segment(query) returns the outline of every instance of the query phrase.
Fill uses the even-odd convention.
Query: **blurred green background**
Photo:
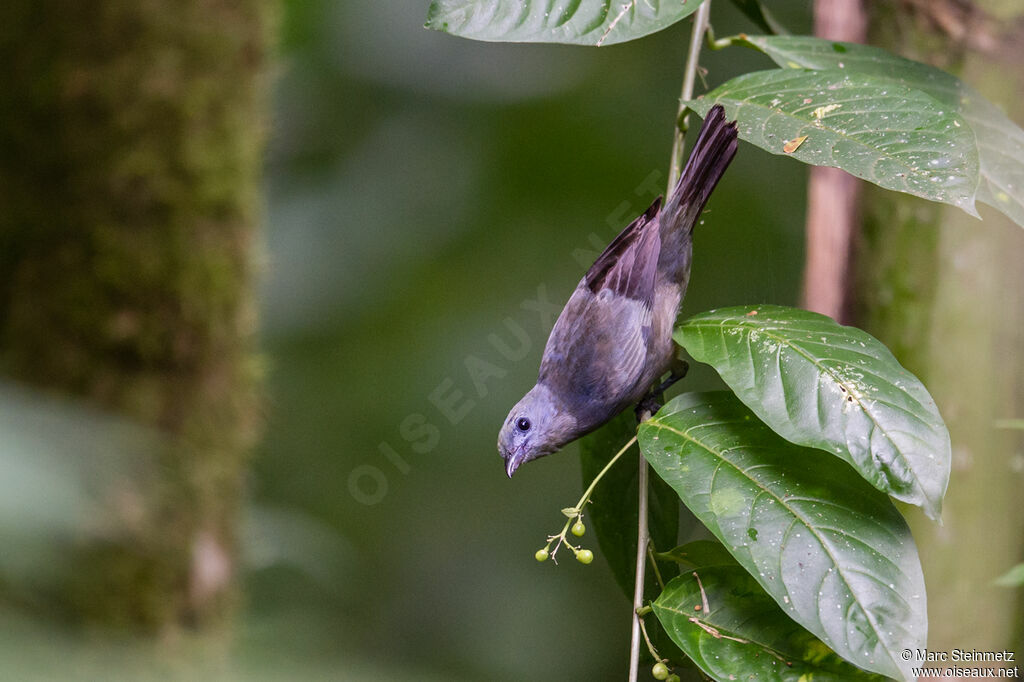
[[[525,467],[511,482],[504,477],[495,446],[497,429],[512,404],[532,385],[551,320],[522,306],[538,299],[538,286],[560,307],[586,268],[571,256],[576,249],[592,250],[591,233],[605,243],[664,189],[672,127],[689,33],[689,21],[631,45],[602,49],[477,43],[421,29],[425,3],[314,3],[290,4],[269,167],[268,271],[263,314],[274,404],[268,436],[255,466],[258,502],[307,514],[337,533],[346,548],[330,593],[297,573],[272,568],[253,574],[249,598],[252,618],[312,618],[331,625],[303,645],[308,652],[419,675],[478,680],[622,679],[628,651],[629,606],[602,563],[538,565],[531,555],[562,522],[558,509],[575,503],[581,484],[574,448]],[[797,301],[802,255],[805,168],[744,145],[713,200],[697,240],[694,270],[684,313],[729,304]],[[710,84],[768,63],[753,52],[734,50],[704,55]],[[402,422],[416,414],[438,429],[437,446],[422,454],[403,438]],[[493,333],[516,348],[506,317],[524,329],[531,344],[525,358],[509,362],[488,341]],[[360,475],[357,482],[380,503],[364,506],[347,489],[354,469],[375,466],[387,483]],[[716,3],[714,22],[729,31],[754,29],[723,3]],[[430,400],[438,387],[466,415],[454,425]],[[472,357],[490,364],[495,376],[474,385]],[[810,4],[796,2],[788,21],[806,30]],[[398,468],[379,450],[385,442],[401,455],[409,470]],[[711,375],[697,370],[689,385],[707,385]],[[636,190],[654,173],[654,188]]]
[[[532,554],[563,521],[558,509],[575,503],[581,487],[575,448],[526,466],[511,482],[505,478],[494,442],[507,409],[532,385],[551,321],[530,308],[540,292],[560,307],[586,268],[573,254],[607,242],[663,189],[690,25],[687,21],[636,43],[600,49],[475,43],[422,29],[428,2],[290,1],[281,20],[266,176],[264,268],[260,294],[263,353],[269,370],[265,436],[252,463],[245,537],[244,591],[237,631],[215,643],[197,641],[195,658],[164,660],[150,643],[90,638],[12,610],[4,616],[0,669],[2,679],[107,679],[118,678],[412,680],[619,680],[626,670],[630,608],[600,558],[587,568],[572,561],[538,566]],[[804,166],[742,144],[737,159],[719,187],[696,239],[694,269],[683,314],[732,304],[796,303],[803,259]],[[16,447],[7,449],[0,520],[7,583],[30,579],[60,563],[61,524],[88,514],[88,501],[66,463],[34,460],[17,469]],[[770,63],[753,52],[736,48],[703,56],[709,85]],[[5,393],[4,402],[56,420],[95,419],[60,406],[37,406],[31,397]],[[712,21],[722,34],[756,29],[725,3],[715,3]],[[778,17],[796,32],[809,31],[810,2],[779,3]],[[509,323],[522,329],[530,345],[524,357],[510,361],[496,350],[491,335],[516,345]],[[65,503],[51,520],[42,511],[53,499],[23,493],[36,481]],[[6,410],[6,434],[28,433],[25,417]],[[438,408],[438,392],[465,412],[456,424]],[[709,370],[695,369],[685,388],[704,388],[715,382]],[[472,368],[485,368],[489,378],[474,383]]]

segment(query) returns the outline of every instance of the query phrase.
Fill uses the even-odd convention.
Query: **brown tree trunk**
[[[270,0],[224,0],[59,2],[54,0],[8,0],[0,5],[0,56],[5,74],[0,104],[0,368],[2,376],[124,416],[158,434],[163,446],[139,455],[158,462],[145,476],[119,481],[103,531],[83,534],[65,556],[74,579],[23,601],[76,620],[160,631],[222,619],[232,599],[237,525],[246,455],[258,431],[258,379],[254,357],[253,262],[266,105],[264,72],[269,33]]]
[[[852,246],[859,218],[857,210],[861,184],[858,179],[837,168],[813,167],[809,174],[806,232],[807,253],[805,263],[802,304],[806,309],[824,314],[840,321],[847,320]],[[866,40],[867,18],[860,0],[814,0],[814,27],[816,36],[830,40],[861,43]]]
[[[1020,561],[1024,552],[1024,468],[1022,431],[1001,427],[999,421],[1024,415],[1024,267],[1024,229],[987,207],[979,207],[985,221],[979,221],[954,208],[871,187],[862,205],[865,216],[864,237],[859,249],[858,322],[892,348],[902,363],[928,385],[950,430],[953,448],[953,469],[940,527],[911,511],[912,526],[922,557],[929,597],[930,649],[948,652],[954,648],[988,650],[1020,646],[1020,603],[1009,588],[993,586],[992,580]],[[1001,33],[1016,30],[1024,16],[1019,3],[909,2],[873,5],[872,41],[892,51],[948,69],[1000,105],[1018,122],[1024,121],[1024,79],[1020,36]]]

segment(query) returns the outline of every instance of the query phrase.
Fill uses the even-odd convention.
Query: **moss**
[[[162,480],[140,484],[147,505],[146,524],[117,540],[83,545],[75,551],[76,577],[57,599],[77,618],[159,629],[220,618],[231,598],[212,597],[201,603],[190,597],[190,558],[197,533],[211,530],[227,548],[233,547],[246,455],[259,430],[259,378],[254,369],[254,249],[258,248],[259,176],[266,121],[266,59],[272,0],[189,0],[171,5],[153,0],[70,3],[15,0],[0,6],[0,57],[13,74],[0,106],[0,372],[17,380],[84,399],[163,430],[174,445],[161,454]]]

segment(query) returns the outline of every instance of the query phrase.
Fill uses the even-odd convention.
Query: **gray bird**
[[[660,197],[609,244],[579,283],[555,323],[544,351],[536,385],[513,407],[499,433],[498,446],[509,478],[524,463],[551,453],[601,426],[626,408],[639,402],[647,396],[655,382],[671,368],[676,355],[671,333],[689,280],[693,229],[709,197],[738,149],[736,124],[726,122],[723,107],[715,105],[707,115],[687,163],[664,208]]]

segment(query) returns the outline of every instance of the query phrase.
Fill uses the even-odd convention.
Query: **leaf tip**
[[[938,500],[926,499],[922,505],[922,509],[928,518],[935,522],[940,526],[944,526],[942,519],[942,501],[940,497]]]
[[[957,204],[959,207],[969,215],[979,220],[983,220],[977,209],[975,198],[970,198],[962,201]]]

